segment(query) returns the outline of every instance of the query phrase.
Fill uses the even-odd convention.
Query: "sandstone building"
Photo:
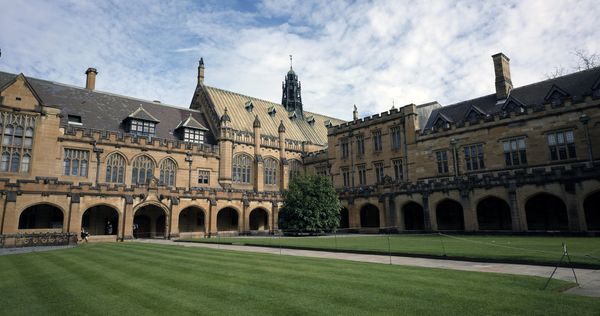
[[[199,62],[197,84],[189,109],[94,90],[97,70],[87,69],[85,89],[0,71],[0,234],[5,242],[18,234],[45,232],[78,233],[83,226],[95,239],[120,240],[142,237],[202,236],[211,234],[268,233],[277,229],[277,214],[282,205],[281,192],[293,177],[305,171],[330,176],[344,206],[341,215],[342,227],[376,231],[385,227],[400,230],[504,231],[600,231],[600,125],[600,67],[513,89],[507,56],[493,55],[496,93],[444,107],[436,102],[419,105],[413,104],[361,119],[354,108],[354,120],[347,122],[303,110],[299,78],[291,67],[282,86],[282,103],[275,103],[204,85],[204,61]]]

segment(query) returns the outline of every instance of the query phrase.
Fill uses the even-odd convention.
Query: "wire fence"
[[[373,228],[347,228],[324,232],[289,230],[280,230],[263,235],[256,233],[234,236],[238,233],[221,232],[200,238],[182,238],[183,241],[254,246],[276,247],[280,248],[325,250],[330,251],[403,256],[446,258],[482,261],[535,263],[551,265],[557,263],[563,253],[563,244],[567,245],[571,259],[577,266],[592,267],[600,267],[598,252],[600,248],[600,237],[538,236],[509,235],[505,234],[491,235],[469,235],[445,232],[402,232],[399,227]]]

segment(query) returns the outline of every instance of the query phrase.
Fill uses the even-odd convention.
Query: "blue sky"
[[[289,67],[289,53],[294,55],[294,68],[302,81],[304,109],[349,120],[355,103],[363,115],[384,111],[395,105],[418,104],[436,100],[444,105],[494,92],[494,79],[491,55],[502,51],[510,58],[513,84],[519,86],[542,80],[558,66],[571,71],[577,60],[572,51],[579,49],[592,53],[600,53],[597,22],[600,11],[597,1],[472,1],[456,2],[434,1],[259,1],[34,1],[0,0],[0,70],[81,86],[85,83],[84,72],[89,66],[99,69],[96,89],[180,106],[188,107],[195,87],[198,58],[204,57],[206,68],[205,84],[277,102],[281,102],[281,82]]]

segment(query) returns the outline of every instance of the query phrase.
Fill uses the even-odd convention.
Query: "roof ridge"
[[[159,103],[149,100],[118,94],[100,90],[89,90],[82,87],[50,80],[40,79],[35,77],[29,76],[24,74],[25,77],[33,80],[40,81],[47,83],[66,87],[84,91],[91,93],[95,93],[119,97],[131,100],[145,102],[151,104],[184,110],[196,113],[200,113],[200,110],[192,109],[174,105],[173,104]],[[0,71],[0,73],[5,73],[3,74],[18,76],[9,72]]]

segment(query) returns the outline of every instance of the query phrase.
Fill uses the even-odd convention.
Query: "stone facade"
[[[95,91],[96,69],[88,69],[85,88],[72,87],[15,74],[0,73],[0,236],[47,232],[78,233],[85,228],[96,240],[123,240],[141,237],[179,237],[224,234],[267,234],[277,230],[278,212],[282,205],[281,193],[293,176],[303,172],[329,175],[342,200],[341,226],[352,230],[377,232],[382,229],[402,231],[553,231],[592,232],[600,230],[600,68],[513,89],[507,56],[494,54],[496,94],[441,107],[436,101],[421,105],[409,105],[360,119],[355,108],[354,121],[346,122],[302,110],[299,79],[291,68],[286,77],[282,102],[286,106],[206,86],[202,59],[198,69],[198,83],[189,109]]]
[[[494,55],[497,93],[492,95],[432,110],[425,126],[419,126],[418,107],[413,104],[329,128],[329,150],[308,155],[305,159],[307,169],[314,173],[328,173],[340,194],[348,227],[358,229],[377,223],[379,227],[397,230],[470,231],[510,231],[515,232],[556,231],[591,232],[600,230],[600,113],[600,67],[512,90],[507,56]]]

